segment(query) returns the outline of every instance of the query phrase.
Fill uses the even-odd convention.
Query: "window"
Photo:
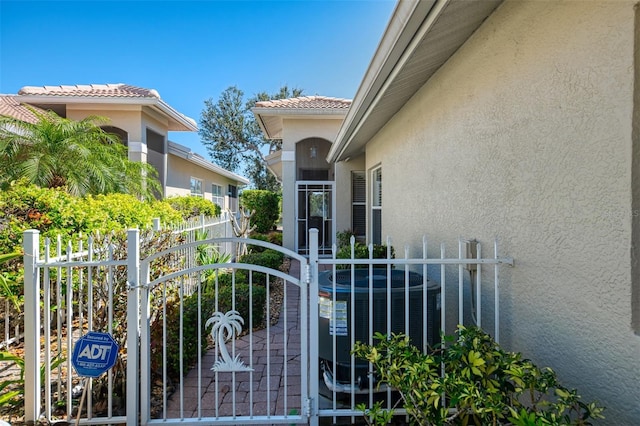
[[[203,197],[202,186],[202,180],[197,178],[191,177],[190,182],[190,195],[195,196]]]
[[[381,166],[372,171],[372,183],[371,224],[371,242],[374,244],[382,244],[382,179]]]
[[[352,171],[351,177],[352,191],[352,206],[351,229],[352,233],[358,238],[363,239],[366,235],[366,176],[364,171]]]
[[[237,190],[237,186],[235,185],[229,185],[228,188],[228,195],[232,198],[236,198],[238,197]]]
[[[228,185],[228,190],[227,194],[229,197],[229,205],[226,207],[233,212],[237,212],[239,208],[239,205],[237,197],[238,197],[238,193],[237,186],[235,185],[230,185],[232,184]]]
[[[212,202],[213,202],[222,208],[224,208],[224,197],[222,189],[222,186],[216,184],[212,184]]]

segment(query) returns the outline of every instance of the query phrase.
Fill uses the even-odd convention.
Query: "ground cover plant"
[[[387,383],[401,395],[394,408],[404,407],[415,425],[514,425],[518,426],[567,425],[581,426],[590,425],[593,419],[603,418],[604,408],[593,402],[583,402],[575,389],[568,389],[560,384],[554,372],[549,368],[540,368],[520,354],[503,350],[490,336],[479,329],[459,326],[456,336],[446,336],[443,345],[426,354],[410,344],[408,338],[403,335],[388,336],[377,333],[373,338],[378,342],[372,346],[357,341],[353,351],[356,357],[369,361],[373,366],[380,383]],[[364,405],[359,406],[369,424],[384,425],[393,417],[393,409],[387,410],[382,402],[377,402],[370,410]]]

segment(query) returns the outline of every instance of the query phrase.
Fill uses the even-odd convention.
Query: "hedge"
[[[181,196],[179,197],[169,197],[164,201],[167,203],[174,209],[180,212],[185,220],[202,215],[216,217],[220,215],[221,211],[221,207],[213,202],[202,197],[190,196]]]
[[[114,194],[79,197],[70,195],[60,188],[56,189],[41,188],[34,185],[16,184],[0,192],[0,246],[4,252],[20,251],[23,230],[36,229],[45,237],[55,238],[60,234],[65,240],[80,233],[88,234],[96,231],[107,232],[132,228],[144,229],[151,226],[153,218],[160,218],[162,224],[168,224],[183,221],[182,213],[172,208],[170,202],[154,200],[142,202],[130,194]],[[182,198],[196,198],[194,197],[180,197],[172,200],[173,203]]]

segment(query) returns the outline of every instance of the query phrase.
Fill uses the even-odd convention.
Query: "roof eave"
[[[329,162],[342,160],[341,155],[347,147],[350,138],[363,115],[371,106],[383,83],[391,72],[397,60],[409,43],[411,39],[408,33],[414,34],[421,23],[417,12],[431,9],[436,0],[420,1],[398,1],[372,59],[360,85],[353,99],[352,104],[338,133],[336,140],[332,145],[327,158]]]
[[[162,100],[158,99],[156,104],[159,109],[166,115],[172,119],[178,124],[184,128],[182,130],[172,129],[168,129],[175,131],[198,131],[198,127],[195,120],[187,116],[180,113],[168,104]]]
[[[168,153],[179,157],[196,165],[204,168],[244,185],[248,185],[250,182],[248,179],[229,171],[210,162],[196,154],[187,147],[175,142],[169,141],[168,148]]]
[[[344,119],[347,113],[347,108],[285,108],[263,107],[255,107],[251,109],[258,122],[259,126],[264,133],[267,139],[282,139],[282,133],[284,117],[289,118],[312,119]]]
[[[198,131],[198,127],[195,120],[180,113],[161,99],[154,97],[111,97],[89,96],[68,96],[46,95],[27,95],[17,95],[21,103],[46,104],[73,104],[86,103],[115,105],[119,104],[128,105],[137,105],[154,107],[176,124],[168,129],[171,131]]]
[[[352,106],[341,127],[327,157],[330,162],[340,161],[363,152],[368,139],[383,127],[401,107],[382,109],[384,116],[378,115],[375,120],[367,120],[383,97],[387,107],[392,103],[403,105],[413,94],[399,94],[391,90],[391,96],[386,96],[387,92],[401,76],[405,84],[408,76],[402,74],[407,63],[419,52],[437,52],[438,47],[459,43],[451,53],[452,55],[475,31],[474,24],[479,26],[503,0],[478,0],[458,3],[459,7],[472,7],[471,11],[474,15],[463,22],[473,29],[469,34],[462,32],[452,35],[447,32],[447,39],[440,37],[438,46],[435,40],[439,30],[438,21],[441,17],[459,17],[450,11],[457,0],[431,0],[419,2],[399,2],[394,12],[353,101]],[[416,85],[423,85],[448,60],[448,56],[444,61],[432,69],[419,75],[409,75]]]
[[[256,112],[254,107],[252,112],[256,118],[259,126],[262,131],[267,139],[279,139],[282,137],[281,134],[275,134],[273,129],[266,123],[264,119],[264,115]],[[279,128],[282,129],[282,119],[280,119],[280,124]]]

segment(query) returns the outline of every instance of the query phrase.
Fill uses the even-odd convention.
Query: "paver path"
[[[183,386],[183,394],[179,387],[167,402],[167,418],[189,418],[227,416],[233,415],[240,416],[252,415],[256,416],[273,415],[281,415],[301,412],[300,369],[300,331],[299,324],[300,312],[299,287],[288,283],[286,298],[277,324],[253,333],[252,342],[253,352],[249,353],[250,341],[248,335],[236,340],[236,353],[245,364],[253,366],[254,371],[234,373],[220,372],[216,381],[216,373],[210,370],[215,361],[215,349],[210,350],[203,358],[199,387],[198,369],[194,369],[186,375]],[[299,265],[297,261],[292,261],[289,273],[298,277]],[[287,343],[285,352],[285,329]]]

